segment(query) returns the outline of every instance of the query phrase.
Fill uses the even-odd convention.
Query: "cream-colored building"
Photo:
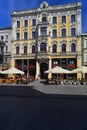
[[[82,6],[80,2],[68,4],[61,5],[51,6],[46,2],[44,0],[37,9],[24,10],[14,11],[12,13],[12,33],[13,37],[12,48],[12,55],[11,66],[14,66],[20,69],[25,71],[25,74],[36,76],[36,78],[39,74],[41,78],[46,78],[46,73],[45,75],[44,71],[58,65],[64,68],[71,70],[77,67],[81,66],[82,61],[81,60],[81,39],[82,27],[81,6]],[[80,73],[76,76],[80,77]],[[51,74],[49,74],[49,77],[51,77]],[[65,77],[67,76],[65,75],[61,75]]]

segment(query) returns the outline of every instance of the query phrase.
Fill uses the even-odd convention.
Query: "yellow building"
[[[82,20],[81,15],[81,4],[80,2],[69,4],[51,6],[46,2],[42,2],[38,8],[36,9],[25,10],[13,11],[12,16],[12,33],[13,37],[12,48],[12,53],[11,66],[14,66],[24,71],[26,75],[37,77],[39,74],[42,79],[45,79],[47,75],[43,72],[46,70],[58,65],[69,70],[71,70],[77,67],[81,66],[81,35],[82,31],[81,20]],[[76,75],[80,78],[80,74]],[[60,75],[65,77],[67,76],[65,75]],[[51,77],[50,73],[48,77]]]

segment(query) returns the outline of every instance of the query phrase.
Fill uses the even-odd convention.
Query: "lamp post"
[[[4,48],[5,44],[1,39],[0,44],[1,53],[2,61],[2,68],[4,65]]]

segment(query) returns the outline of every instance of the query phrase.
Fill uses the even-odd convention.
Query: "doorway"
[[[48,64],[44,62],[40,64],[40,78],[43,79],[47,79],[47,74],[43,73],[47,70],[48,70]]]

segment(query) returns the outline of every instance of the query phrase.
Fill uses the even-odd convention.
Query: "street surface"
[[[83,90],[83,95],[80,95],[82,88],[81,86],[76,86],[76,92],[78,89],[79,93],[77,95],[77,91],[74,95],[75,89],[75,85],[74,88],[70,89],[68,90],[69,86],[51,86],[41,84],[37,82],[33,82],[28,85],[0,85],[0,130],[87,130],[87,94],[86,96],[87,89],[86,91],[87,87],[85,86],[83,86],[84,92]],[[54,90],[54,91],[52,94],[53,87],[55,87]],[[58,90],[60,90],[60,94],[59,95]],[[73,90],[73,92],[71,95],[71,90]],[[46,86],[47,88],[47,93],[46,90]],[[65,93],[68,91],[68,94]],[[63,89],[63,94],[62,92]]]

